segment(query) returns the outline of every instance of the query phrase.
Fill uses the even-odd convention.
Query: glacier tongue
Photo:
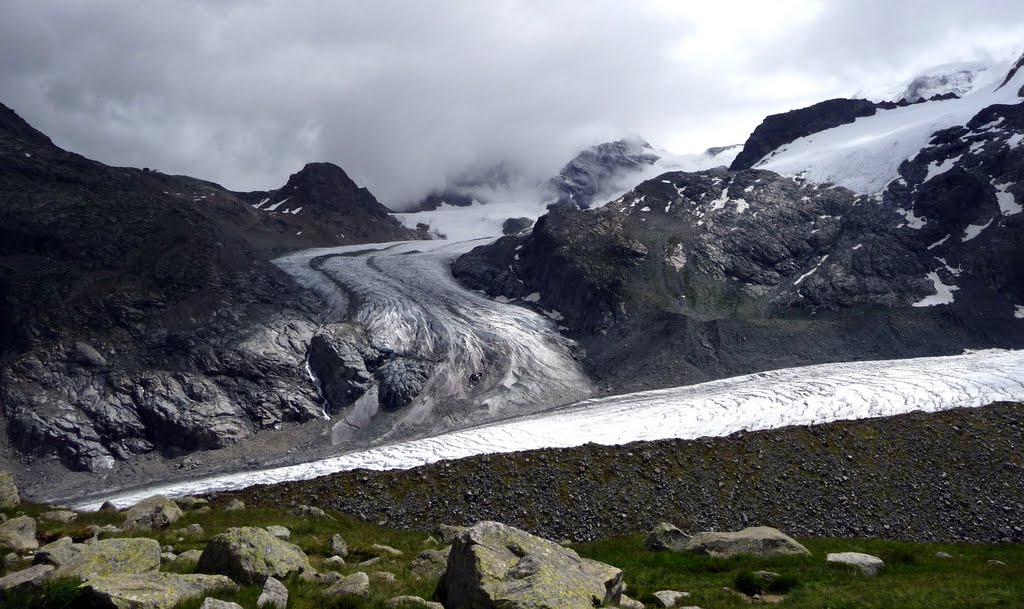
[[[154,493],[177,495],[239,489],[250,485],[309,479],[331,473],[360,468],[380,470],[410,468],[442,460],[551,447],[569,447],[591,442],[610,445],[674,438],[688,439],[787,426],[896,415],[917,411],[932,412],[961,407],[980,407],[996,401],[1024,401],[1024,351],[983,351],[954,356],[885,361],[837,363],[771,371],[690,386],[588,400],[554,411],[500,422],[428,438],[384,446],[299,465],[224,475],[132,491],[112,496],[95,497],[76,506],[80,509],[94,509],[108,499],[124,507]]]

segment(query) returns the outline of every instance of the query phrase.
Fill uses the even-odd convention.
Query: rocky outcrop
[[[796,537],[864,537],[912,540],[921,542],[958,541],[1021,543],[1024,539],[1015,510],[1024,481],[1024,405],[1001,404],[986,407],[734,434],[730,437],[634,443],[621,447],[592,445],[503,455],[484,455],[402,471],[343,472],[306,481],[245,490],[241,495],[254,506],[275,507],[316,497],[324,507],[372,522],[428,532],[439,522],[470,522],[495,519],[550,539],[585,541],[648,531],[660,522],[673,522],[686,530],[738,530],[754,522],[770,523]],[[606,480],[617,481],[610,491]]]
[[[36,539],[36,523],[33,518],[26,516],[20,516],[0,523],[0,554],[13,551],[18,552],[37,549],[39,545]]]
[[[622,572],[614,567],[579,557],[575,552],[557,544],[496,522],[481,522],[470,528],[455,539],[449,558],[445,584],[447,598],[446,605],[452,609],[590,609],[601,604],[618,603],[622,593]]]
[[[61,556],[61,562],[52,576],[58,579],[86,579],[96,575],[144,574],[158,571],[161,564],[161,546],[155,539],[141,538],[134,538],[99,540],[89,544],[75,544],[71,553],[65,557]],[[58,555],[53,553],[51,556],[54,560]]]
[[[885,565],[884,561],[877,557],[867,554],[855,552],[844,552],[840,553],[829,553],[826,558],[826,562],[849,565],[857,568],[866,576],[872,577],[881,572]]]
[[[752,168],[767,155],[778,148],[803,137],[838,126],[854,122],[857,118],[874,115],[877,110],[873,102],[862,99],[834,99],[815,104],[809,107],[769,116],[755,129],[730,167],[734,171]]]
[[[17,487],[10,472],[3,470],[0,474],[0,509],[9,509],[17,507],[20,503],[20,499]]]
[[[183,513],[175,502],[164,496],[158,495],[142,500],[127,511],[123,529],[127,531],[147,531],[155,529],[165,529],[179,520]]]
[[[751,527],[735,532],[700,532],[692,536],[684,546],[684,550],[691,553],[703,554],[718,558],[728,558],[741,555],[768,557],[800,555],[810,555],[809,551],[803,546],[777,529],[769,527]]]
[[[64,537],[45,545],[38,549],[33,558],[34,564],[44,564],[58,567],[68,562],[80,553],[83,544],[78,544],[74,543],[71,537]]]
[[[282,579],[293,573],[299,574],[313,570],[307,557],[297,546],[276,538],[264,529],[247,527],[229,529],[225,532],[212,538],[203,551],[196,568],[196,572],[227,575],[235,581],[244,584],[263,584],[269,576]]]
[[[98,609],[171,609],[180,603],[189,599],[200,598],[209,593],[221,591],[238,591],[238,586],[227,577],[212,575],[183,575],[167,573],[148,573],[129,575],[114,575],[92,578],[81,586],[82,596],[89,605]]]

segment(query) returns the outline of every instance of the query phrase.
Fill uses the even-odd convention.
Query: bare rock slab
[[[164,529],[178,520],[184,514],[174,501],[162,495],[158,495],[144,499],[128,510],[126,514],[126,519],[122,528],[127,531],[147,531],[157,529]]]
[[[747,555],[767,557],[797,555],[811,555],[808,550],[789,536],[774,528],[768,527],[752,527],[736,532],[700,532],[691,537],[684,547],[687,552],[708,555],[714,557],[726,558],[739,555]]]

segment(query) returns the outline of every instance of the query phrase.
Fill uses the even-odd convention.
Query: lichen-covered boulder
[[[619,603],[622,592],[622,571],[612,566],[582,558],[572,550],[501,523],[487,521],[478,523],[457,536],[449,556],[445,582],[448,609],[590,609],[601,604],[612,605]]]
[[[0,578],[0,602],[4,601],[10,593],[14,592],[40,588],[45,580],[53,573],[55,567],[48,565],[35,565],[30,568],[12,573]]]
[[[289,540],[291,533],[289,529],[285,527],[277,525],[270,525],[265,527],[267,531],[271,533],[273,536],[283,540]]]
[[[0,524],[0,553],[12,552],[19,552],[38,549],[39,545],[36,539],[36,523],[33,518],[25,516],[10,519]]]
[[[166,528],[178,520],[184,514],[175,502],[164,496],[157,495],[141,501],[127,511],[126,518],[123,529],[127,531],[145,531]]]
[[[236,591],[239,587],[227,577],[216,575],[183,575],[167,573],[146,573],[148,574],[116,575],[92,578],[80,587],[87,606],[99,609],[171,609],[181,602],[219,591]]]
[[[197,564],[202,554],[202,550],[189,550],[178,555],[175,559],[175,563],[180,564]]]
[[[765,556],[810,555],[809,551],[803,546],[777,529],[769,527],[751,527],[737,532],[701,532],[693,535],[685,545],[685,550],[692,553],[705,554],[713,557],[726,558],[739,555]]]
[[[435,531],[435,535],[440,542],[445,545],[451,545],[457,537],[467,530],[467,527],[443,524],[440,524]]]
[[[672,524],[662,522],[655,526],[648,534],[644,542],[647,548],[654,551],[683,551],[690,538],[689,536]]]
[[[87,544],[75,544],[74,549],[78,551],[67,560],[58,566],[54,574],[54,578],[75,578],[83,580],[94,575],[102,576],[132,574],[143,574],[158,571],[161,563],[161,549],[158,541],[146,538],[125,538],[102,540]]]
[[[831,553],[827,554],[826,561],[830,563],[836,563],[850,565],[856,567],[865,575],[871,577],[875,576],[884,568],[885,564],[883,560],[875,556],[863,553],[853,552],[843,552],[841,553]]]
[[[16,507],[20,504],[20,499],[17,487],[10,472],[6,471],[0,471],[0,509],[8,509]]]
[[[227,575],[237,582],[244,584],[263,584],[268,577],[282,579],[294,572],[301,573],[312,570],[308,557],[299,547],[275,537],[264,529],[251,527],[230,528],[225,532],[212,538],[203,551],[196,569],[196,572]]]

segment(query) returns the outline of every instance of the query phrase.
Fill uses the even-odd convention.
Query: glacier
[[[952,356],[899,360],[838,363],[777,370],[682,387],[585,400],[563,408],[430,437],[357,451],[303,464],[259,470],[244,471],[90,497],[73,506],[77,509],[95,509],[106,499],[124,507],[156,493],[175,496],[241,489],[251,485],[310,479],[340,471],[406,469],[440,461],[480,455],[595,443],[609,445],[678,438],[689,439],[790,426],[898,415],[917,411],[934,412],[950,409],[979,407],[998,401],[1024,401],[1024,351],[987,350]]]

